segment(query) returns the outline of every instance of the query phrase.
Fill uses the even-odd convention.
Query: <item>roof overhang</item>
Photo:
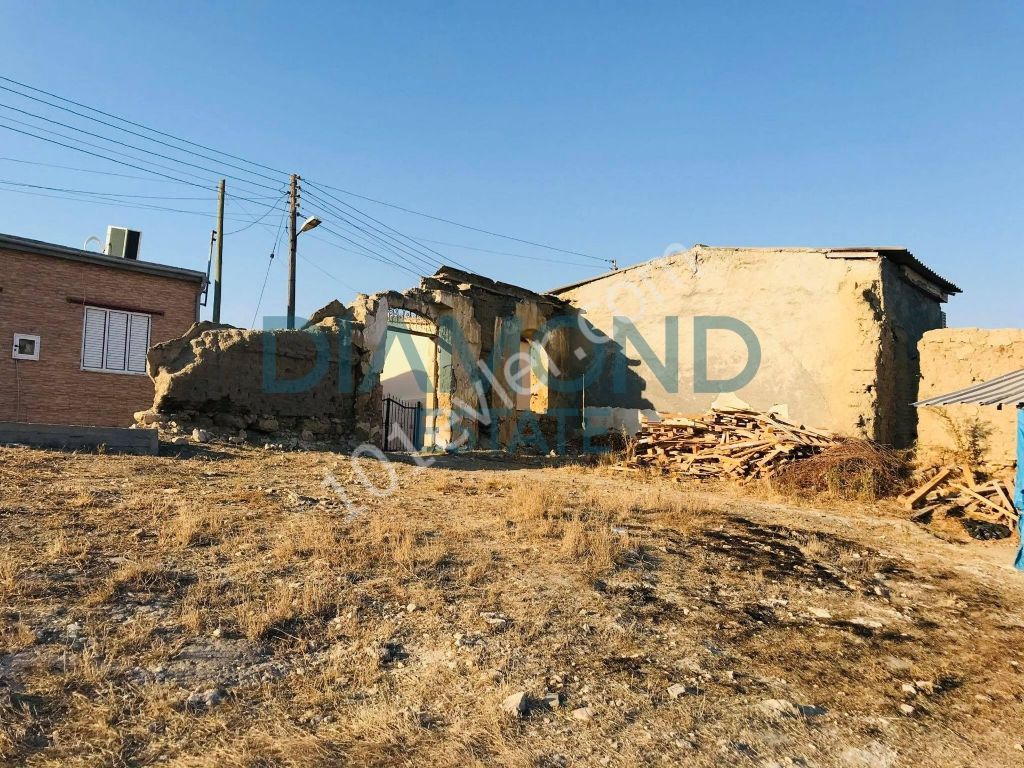
[[[696,243],[689,251],[680,251],[621,269],[608,272],[552,289],[548,293],[558,295],[588,284],[633,270],[662,262],[699,249],[765,252],[791,251],[823,254],[826,258],[847,259],[865,259],[884,258],[901,267],[901,273],[911,284],[940,301],[946,301],[950,295],[962,293],[961,289],[926,266],[904,247],[886,246],[825,247],[821,248],[797,247],[783,247],[710,246]]]
[[[0,234],[0,248],[35,255],[46,256],[100,266],[194,282],[203,283],[207,278],[203,272],[149,262],[121,258],[10,235]]]

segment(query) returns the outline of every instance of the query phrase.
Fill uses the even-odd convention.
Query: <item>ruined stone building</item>
[[[642,411],[702,412],[725,391],[759,409],[785,405],[793,418],[813,425],[898,445],[909,445],[915,437],[920,366],[917,344],[925,332],[944,327],[943,302],[960,289],[924,266],[905,249],[720,248],[697,245],[690,250],[586,280],[543,294],[445,266],[410,290],[358,296],[349,307],[334,302],[312,316],[306,330],[264,332],[199,325],[184,337],[152,348],[148,369],[156,384],[155,409],[205,423],[268,432],[282,429],[383,444],[384,413],[416,402],[419,423],[407,448],[505,448],[532,443],[524,437],[542,435],[532,446],[548,450],[581,433],[637,427]]]
[[[430,424],[416,448],[512,447],[522,435],[558,431],[551,419],[563,419],[562,433],[568,435],[579,420],[564,417],[576,409],[575,393],[549,391],[531,365],[525,371],[518,360],[537,334],[544,334],[543,365],[569,370],[569,328],[564,324],[547,332],[551,319],[566,315],[565,301],[445,266],[413,289],[358,296],[350,307],[334,302],[313,315],[304,330],[257,331],[201,323],[181,338],[151,348],[147,368],[157,387],[153,410],[187,422],[270,434],[285,430],[338,439],[381,442],[384,396],[389,393],[405,398],[422,396]]]
[[[612,348],[584,393],[589,423],[635,426],[642,410],[700,413],[718,397],[714,382],[729,381],[753,362],[753,376],[737,382],[736,395],[757,409],[786,404],[792,417],[813,425],[903,446],[911,444],[916,434],[916,413],[910,404],[917,398],[920,370],[917,343],[925,332],[945,326],[942,304],[960,289],[926,267],[904,248],[733,248],[696,245],[691,249],[551,291],[585,316],[584,331],[577,340],[592,357],[607,337]]]

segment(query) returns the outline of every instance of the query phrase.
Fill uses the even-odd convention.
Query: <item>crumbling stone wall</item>
[[[919,344],[922,375],[919,400],[947,393],[1017,370],[1024,369],[1024,329],[946,328],[925,333]],[[945,462],[958,453],[954,431],[962,431],[974,420],[990,432],[984,463],[990,470],[1002,470],[1014,464],[1016,453],[1016,410],[1011,407],[997,408],[993,406],[953,405],[940,408],[919,408],[918,445],[919,460],[925,463]]]
[[[147,367],[156,389],[152,413],[139,415],[142,422],[172,416],[190,426],[263,432],[296,431],[319,437],[380,443],[382,428],[382,374],[390,309],[408,310],[428,319],[437,327],[438,360],[435,386],[437,408],[435,445],[439,447],[505,447],[516,443],[521,419],[533,417],[516,412],[515,395],[506,361],[520,351],[520,340],[541,334],[547,322],[568,310],[564,301],[444,266],[437,274],[422,279],[419,286],[402,292],[392,291],[358,296],[349,308],[336,301],[315,313],[303,331],[256,331],[199,323],[181,338],[151,348]],[[561,327],[544,337],[547,356],[559,370],[569,370],[568,333]],[[575,393],[552,393],[547,397],[550,412],[576,407]]]
[[[434,276],[423,278],[419,286],[400,293],[395,291],[358,297],[352,307],[352,317],[365,328],[364,337],[368,359],[383,355],[389,309],[404,309],[431,320],[437,326],[438,360],[435,386],[437,409],[435,444],[439,447],[457,446],[490,448],[511,446],[525,427],[519,421],[532,418],[515,410],[515,393],[506,362],[519,352],[521,338],[530,337],[569,309],[564,301],[449,267],[443,267]],[[549,359],[562,371],[568,367],[568,333],[560,328],[545,336],[544,345]],[[579,409],[574,392],[549,394],[549,413]],[[378,409],[375,417],[379,423],[380,396],[362,402],[359,408]],[[379,387],[380,364],[365,373],[371,377],[370,386]]]
[[[356,408],[361,371],[368,365],[362,343],[362,329],[344,318],[329,316],[307,330],[256,331],[205,323],[196,324],[184,336],[150,348],[146,366],[155,386],[153,413],[171,417],[185,425],[234,431],[242,429],[271,434],[290,431],[327,439],[372,436],[372,426],[360,418]]]

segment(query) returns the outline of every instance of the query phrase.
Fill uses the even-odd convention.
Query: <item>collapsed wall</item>
[[[547,391],[543,401],[543,411],[532,420],[517,406],[515,376],[507,363],[518,354],[525,339],[542,343],[553,372],[569,370],[569,329],[551,321],[564,316],[569,308],[563,300],[446,266],[432,276],[422,278],[419,286],[402,292],[393,291],[358,297],[351,308],[353,319],[364,327],[368,356],[377,361],[383,355],[389,316],[394,311],[410,312],[431,322],[436,327],[437,363],[433,385],[437,414],[432,444],[440,448],[494,448],[515,446],[526,421],[535,421],[540,429],[546,429],[550,418],[566,419],[565,414],[578,409],[576,392]],[[368,385],[379,387],[382,364],[370,367]],[[379,397],[369,404],[379,408]],[[573,427],[579,421],[570,417]],[[380,421],[379,411],[373,417]]]
[[[369,439],[375,426],[360,418],[359,402],[368,396],[361,391],[362,375],[369,365],[360,327],[343,316],[322,316],[308,330],[247,330],[205,322],[194,325],[184,336],[152,347],[147,358],[147,370],[156,387],[152,415],[139,414],[140,420],[172,419],[190,427],[247,430],[269,434],[293,432],[326,439],[356,438]]]
[[[1024,368],[1024,329],[947,328],[926,333],[919,344],[922,374],[919,400],[958,390],[989,379]],[[918,449],[919,459],[926,463],[943,463],[960,457],[970,446],[970,431],[981,436],[982,462],[988,469],[997,470],[1008,468],[1014,463],[1016,454],[1016,409],[1009,407],[998,409],[994,406],[964,405],[919,408]]]
[[[529,339],[542,343],[553,370],[568,369],[568,331],[562,326],[547,332],[548,322],[566,313],[565,301],[444,266],[435,275],[422,278],[419,287],[358,296],[349,308],[335,301],[314,314],[303,330],[255,331],[201,322],[180,338],[154,346],[149,352],[147,370],[156,387],[152,411],[137,415],[145,423],[173,421],[189,426],[268,433],[293,432],[313,437],[380,444],[383,417],[381,380],[388,332],[401,330],[393,312],[409,312],[431,321],[436,330],[437,364],[432,385],[437,414],[432,444],[441,448],[505,447],[516,443],[524,419],[543,431],[550,413],[575,408],[575,393],[545,392],[542,411],[529,420],[517,407],[513,371],[507,363]]]

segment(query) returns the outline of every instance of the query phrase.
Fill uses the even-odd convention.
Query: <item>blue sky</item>
[[[671,245],[902,245],[966,291],[947,306],[950,325],[1021,326],[1021,193],[1024,168],[1024,5],[1017,3],[449,3],[26,3],[1,0],[1,74],[224,151],[365,195],[487,229],[627,264],[659,256]],[[143,258],[205,270],[212,218],[47,198],[2,191],[0,231],[76,246],[113,223],[143,230]],[[437,245],[430,246],[489,276],[541,290],[600,272],[602,263],[462,230],[355,199],[342,198],[407,235],[533,257],[529,260]],[[306,315],[332,298],[415,284],[413,275],[301,236],[297,312]],[[250,324],[275,238],[276,212],[259,224],[225,239],[225,321]],[[0,180],[93,191],[205,199],[148,203],[210,213],[215,208],[205,189],[0,161]],[[0,129],[0,157],[143,176],[147,175]],[[283,314],[286,295],[284,245],[273,262],[260,314]],[[87,127],[85,122],[0,91],[0,102]],[[261,214],[274,202],[232,202],[229,217]],[[229,194],[261,195],[229,180]],[[0,107],[0,117],[39,122]],[[94,125],[89,128],[133,142],[132,137]]]

